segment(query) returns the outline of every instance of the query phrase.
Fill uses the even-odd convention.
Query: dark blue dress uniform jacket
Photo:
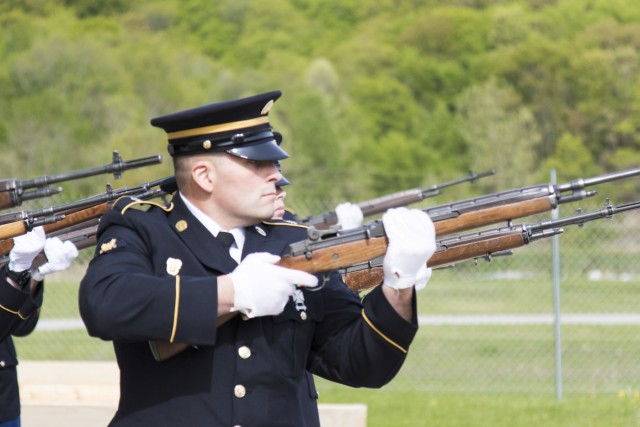
[[[42,303],[43,297],[43,283],[39,285],[35,294],[17,289],[8,283],[5,278],[0,272],[0,422],[12,420],[20,416],[20,405],[17,372],[17,366],[18,362],[13,342],[11,336],[26,336],[34,330],[38,321],[39,314],[38,310]]]
[[[217,276],[231,272],[237,265],[220,244],[188,210],[177,195],[171,208],[152,207],[145,211],[121,201],[101,218],[95,255],[81,283],[79,296],[80,312],[90,335],[113,341],[120,372],[121,392],[118,410],[110,426],[319,426],[317,397],[312,374],[355,387],[381,387],[393,378],[405,360],[406,352],[417,330],[416,318],[410,323],[398,316],[379,289],[373,291],[362,301],[344,285],[339,274],[333,273],[320,292],[301,291],[303,298],[290,299],[282,315],[248,319],[238,316],[217,328]],[[243,255],[254,252],[286,253],[289,243],[306,239],[306,228],[286,222],[265,223],[247,228]],[[192,344],[189,349],[164,362],[154,361],[148,340],[160,340]]]

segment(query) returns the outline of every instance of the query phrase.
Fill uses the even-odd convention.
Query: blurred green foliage
[[[495,191],[547,181],[550,166],[558,169],[559,179],[572,179],[638,166],[640,140],[640,2],[633,0],[273,0],[178,0],[97,2],[89,0],[5,0],[0,3],[0,139],[3,176],[23,179],[109,163],[112,150],[119,150],[125,159],[160,153],[166,158],[162,166],[126,172],[122,185],[132,185],[171,173],[164,132],[149,125],[150,118],[177,110],[276,89],[284,92],[273,111],[272,122],[285,136],[284,147],[293,157],[282,165],[293,185],[287,189],[292,203],[299,197],[358,201],[409,188],[429,185],[462,176],[469,170],[497,169],[495,177],[466,188],[469,193]],[[79,197],[99,193],[106,178],[65,184],[65,193]],[[619,201],[636,198],[638,185],[612,186],[609,196]]]

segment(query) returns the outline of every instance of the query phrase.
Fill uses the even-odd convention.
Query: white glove
[[[15,272],[21,272],[30,268],[33,261],[36,257],[43,249],[45,245],[46,238],[44,230],[42,227],[36,227],[31,231],[23,235],[18,236],[13,239],[14,245],[9,255],[9,269]]]
[[[349,202],[336,205],[335,212],[338,220],[337,224],[344,230],[360,227],[363,222],[363,213],[360,207],[355,204]]]
[[[261,316],[277,315],[282,312],[289,298],[296,290],[298,286],[316,287],[318,279],[309,273],[273,265],[280,260],[279,256],[264,252],[250,254],[228,275],[232,280],[234,288],[234,305],[230,312],[239,311],[251,318]]]
[[[34,270],[31,275],[34,280],[39,281],[43,280],[44,276],[56,272],[62,271],[68,268],[73,260],[78,256],[78,251],[75,245],[69,241],[63,241],[56,237],[46,239],[44,250],[48,262]]]
[[[411,287],[415,285],[417,290],[424,288],[431,275],[431,269],[426,267],[426,263],[436,250],[435,237],[435,231],[432,221],[426,213],[418,209],[397,208],[390,209],[383,215],[382,220],[389,243],[383,262],[384,278],[384,284],[395,289],[402,289]]]

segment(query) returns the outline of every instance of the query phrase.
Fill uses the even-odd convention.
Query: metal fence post
[[[560,308],[560,265],[559,236],[555,234],[552,238],[553,289],[554,311],[554,332],[555,354],[555,380],[556,396],[557,400],[562,400],[562,350]],[[551,168],[550,175],[550,183],[556,185],[556,170]],[[558,209],[557,207],[550,212],[552,219],[558,219]]]

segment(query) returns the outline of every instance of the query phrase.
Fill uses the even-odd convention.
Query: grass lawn
[[[421,327],[402,370],[390,384],[379,390],[355,389],[316,379],[321,403],[365,403],[368,408],[368,427],[411,426],[509,426],[581,427],[586,426],[640,426],[640,324],[607,325],[594,324],[562,325],[562,400],[556,400],[554,328],[552,324],[425,325]],[[549,247],[539,241],[511,256],[495,258],[491,263],[470,263],[435,272],[427,288],[419,294],[418,306],[421,315],[517,315],[554,313]],[[563,313],[640,314],[640,276],[637,254],[622,245],[603,247],[600,240],[572,245],[569,233],[560,241],[563,255],[561,306]],[[19,357],[26,360],[114,360],[111,344],[88,336],[84,329],[53,331],[41,327],[28,337],[15,340]],[[41,319],[79,319],[77,303],[78,278],[82,269],[61,273],[48,283]],[[593,268],[602,270],[601,280],[592,281],[584,279]]]
[[[356,389],[335,385],[323,380],[317,380],[321,403],[363,403],[367,405],[367,427],[386,427],[417,426],[440,427],[529,427],[533,426],[556,427],[628,427],[640,425],[640,392],[612,394],[586,395],[582,394],[566,396],[559,402],[554,395],[524,394],[459,393],[434,393],[400,389],[396,388],[375,390]]]

